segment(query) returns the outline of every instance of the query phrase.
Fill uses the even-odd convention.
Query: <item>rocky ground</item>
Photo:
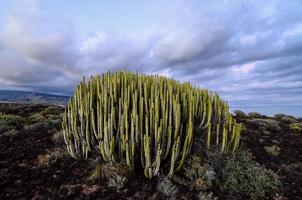
[[[140,175],[131,176],[127,184],[121,187],[109,187],[107,181],[93,181],[89,179],[93,166],[92,161],[78,161],[71,158],[66,154],[60,135],[61,114],[64,109],[60,107],[41,105],[0,104],[0,113],[6,117],[0,120],[0,199],[155,199],[165,199],[157,189],[157,179],[149,180]],[[245,128],[242,134],[242,148],[247,149],[252,153],[253,159],[279,175],[282,185],[279,189],[278,194],[268,194],[267,199],[302,199],[302,134],[292,132],[289,125],[300,120],[281,115],[271,118],[255,113],[248,115],[237,113],[236,119],[244,124]],[[177,199],[213,199],[210,195],[206,198],[196,197],[196,191],[179,185]],[[214,188],[212,194],[220,199],[243,199],[241,195],[231,195],[217,192]],[[267,147],[273,147],[270,152]],[[1,120],[7,122],[4,124]]]

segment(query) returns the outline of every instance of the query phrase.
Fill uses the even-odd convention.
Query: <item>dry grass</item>
[[[39,167],[49,167],[57,162],[67,158],[68,154],[66,150],[64,149],[56,148],[51,151],[47,151],[49,152],[43,155],[39,155],[37,159],[37,163]]]
[[[281,148],[275,145],[271,145],[273,146],[266,146],[264,147],[267,153],[271,156],[275,157],[279,156]]]
[[[124,163],[97,163],[97,161],[93,161],[95,162],[93,163],[95,166],[89,178],[89,180],[94,181],[98,181],[102,179],[104,179],[108,180],[117,176],[122,176],[127,177],[131,176],[132,172],[132,169]]]

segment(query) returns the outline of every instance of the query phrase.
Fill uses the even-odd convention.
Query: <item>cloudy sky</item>
[[[166,1],[158,0],[129,0],[125,1],[75,0],[66,1],[60,0],[0,0],[0,89],[23,90],[61,94],[72,94],[74,87],[83,75],[88,76],[109,70],[113,71],[126,69],[146,73],[158,73],[182,81],[189,81],[195,85],[216,91],[231,104],[231,109],[240,109],[247,112],[256,111],[269,115],[282,112],[302,117],[302,0],[227,0],[223,1],[177,0]]]

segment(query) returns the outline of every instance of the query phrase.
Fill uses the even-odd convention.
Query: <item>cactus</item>
[[[229,111],[227,103],[219,98],[217,94],[195,87],[188,83],[182,84],[174,80],[156,75],[143,75],[126,72],[109,73],[109,72],[92,78],[88,81],[83,80],[76,88],[73,96],[66,106],[62,124],[65,142],[70,155],[75,158],[86,158],[90,156],[98,156],[101,161],[108,162],[116,162],[125,160],[128,166],[132,167],[139,159],[144,169],[145,176],[149,178],[158,175],[160,171],[167,172],[170,177],[177,171],[181,169],[191,150],[194,135],[202,133],[205,137],[205,146],[210,149],[212,145],[220,145],[222,153],[235,151],[239,143],[241,125],[236,123]]]

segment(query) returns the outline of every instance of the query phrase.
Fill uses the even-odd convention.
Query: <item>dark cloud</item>
[[[75,84],[80,80],[83,75],[87,76],[103,72],[109,69],[113,71],[125,69],[146,73],[157,73],[183,81],[189,81],[196,85],[218,91],[222,96],[230,101],[232,108],[249,110],[251,108],[271,114],[278,112],[278,105],[284,110],[287,102],[289,106],[286,111],[291,114],[301,115],[302,85],[302,4],[298,1],[283,1],[279,0],[265,1],[214,1],[210,2],[196,1],[177,1],[162,3],[158,6],[158,11],[154,13],[154,24],[148,25],[133,33],[119,33],[107,30],[85,34],[76,31],[70,22],[55,18],[37,1],[19,1],[11,7],[2,23],[4,28],[0,32],[0,84],[9,87],[29,87],[35,90],[42,90],[50,92],[70,93]]]

